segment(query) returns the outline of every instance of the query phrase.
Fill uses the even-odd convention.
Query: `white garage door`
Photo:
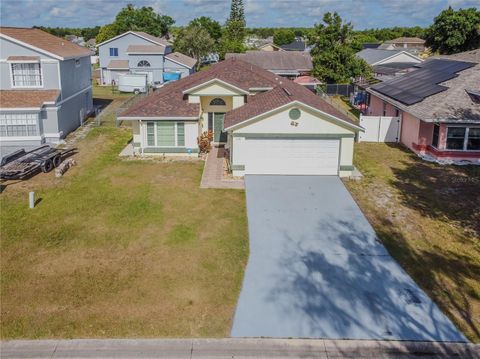
[[[269,174],[292,175],[338,175],[339,153],[340,140],[300,139],[246,139],[246,146],[248,154],[245,157],[245,174]]]

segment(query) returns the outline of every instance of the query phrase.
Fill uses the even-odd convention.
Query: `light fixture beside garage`
[[[294,108],[289,111],[289,116],[292,121],[291,121],[290,125],[296,127],[298,126],[298,121],[296,121],[300,118],[301,114],[301,112],[298,108]]]

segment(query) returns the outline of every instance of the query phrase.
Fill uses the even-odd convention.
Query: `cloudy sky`
[[[356,29],[397,26],[428,26],[440,11],[450,5],[455,8],[480,7],[480,0],[244,0],[248,27],[311,26],[320,21],[324,12],[337,10],[344,19],[352,22]],[[88,27],[110,23],[119,9],[129,3],[139,6],[151,6],[158,12],[172,16],[178,25],[186,24],[193,18],[204,15],[209,16],[223,23],[228,15],[231,0],[0,0],[0,21],[3,26],[16,26],[29,27],[35,25],[69,27]]]

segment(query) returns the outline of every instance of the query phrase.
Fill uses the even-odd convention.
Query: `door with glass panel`
[[[216,113],[210,112],[208,115],[208,130],[213,132],[213,141],[218,143],[221,142],[226,142],[227,138],[227,134],[224,130],[224,121],[225,113]]]

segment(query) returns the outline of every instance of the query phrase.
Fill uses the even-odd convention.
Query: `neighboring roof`
[[[33,61],[37,62],[40,61],[40,57],[38,56],[9,56],[7,59],[7,61]]]
[[[480,49],[474,49],[476,50],[472,50],[459,53],[450,55],[442,55],[436,56],[433,58],[440,58],[456,60],[470,62],[476,63],[480,63]]]
[[[374,65],[393,57],[403,53],[407,55],[416,60],[421,61],[421,59],[411,54],[406,51],[400,50],[392,50],[374,49],[368,48],[360,51],[356,55],[366,61],[369,65]]]
[[[296,101],[303,102],[307,105],[331,115],[352,126],[359,127],[345,115],[321,98],[304,87],[261,68],[235,58],[229,58],[212,66],[206,70],[198,72],[174,82],[167,84],[144,99],[139,101],[134,105],[121,114],[120,118],[166,118],[179,117],[198,118],[200,111],[200,103],[188,103],[188,96],[184,95],[185,90],[205,83],[217,79],[246,91],[252,88],[271,88],[271,90],[252,96],[247,96],[247,103],[239,108],[228,112],[225,119],[226,126],[230,126],[248,119],[252,116],[267,112],[287,103]],[[284,88],[288,90],[290,95],[285,92]]]
[[[398,101],[375,90],[375,86],[367,89],[368,92],[390,103],[396,107],[411,114],[416,117],[427,122],[439,121],[446,122],[469,122],[480,123],[480,105],[476,104],[467,92],[469,90],[478,90],[480,82],[480,66],[478,64],[459,72],[457,76],[435,85],[445,87],[444,91],[426,97],[421,101],[411,105],[406,105]],[[402,79],[417,71],[426,71],[429,62],[435,60],[429,60],[423,64],[425,69],[420,69],[392,80],[387,83],[394,83]],[[435,61],[447,61],[449,60],[438,59]],[[453,60],[449,62],[459,62]]]
[[[394,62],[390,62],[392,63],[388,63],[380,65],[374,65],[373,68],[374,73],[383,74],[393,74],[415,68],[415,66],[418,64],[414,63]]]
[[[127,60],[112,60],[108,63],[107,68],[110,69],[129,69],[129,61]]]
[[[11,41],[19,43],[32,49],[46,54],[61,60],[78,57],[83,57],[92,55],[90,49],[78,45],[66,40],[50,34],[39,29],[30,28],[0,27],[0,36],[11,40]]]
[[[377,48],[382,44],[380,43],[363,43],[362,45],[363,49],[371,48],[375,49]]]
[[[155,45],[129,45],[126,51],[127,54],[130,53],[153,54],[164,54],[165,52],[166,47],[165,46]]]
[[[297,71],[311,71],[313,68],[312,60],[309,53],[299,52],[277,51],[248,51],[242,54],[234,53],[229,53],[225,55],[225,58],[236,58],[260,67],[266,70],[274,71],[278,70]]]
[[[0,109],[25,108],[39,108],[46,102],[56,102],[57,99],[60,93],[58,90],[0,90]]]
[[[162,46],[171,46],[172,44],[164,39],[157,37],[154,36],[144,32],[138,31],[128,31],[124,33],[123,33],[105,41],[97,45],[97,47],[104,45],[112,41],[122,37],[128,34],[132,34],[155,44]]]
[[[193,68],[196,64],[197,60],[181,53],[177,52],[173,52],[166,55],[165,57],[172,61],[180,64],[185,66],[189,68]]]
[[[321,84],[321,81],[312,76],[300,76],[293,80],[293,81],[298,84],[305,85],[314,85]]]
[[[288,51],[305,51],[306,47],[306,44],[304,40],[296,38],[293,42],[292,42],[288,44],[282,45],[280,47],[285,50]]]
[[[258,49],[260,49],[264,48],[268,46],[270,46],[278,50],[279,51],[286,51],[281,48],[281,47],[274,44],[270,42],[266,43],[258,47]]]
[[[415,44],[423,45],[425,42],[426,41],[422,39],[417,37],[401,37],[391,40],[385,41],[385,43],[393,43],[398,44],[396,43],[405,44],[405,43],[412,44],[410,43]]]

